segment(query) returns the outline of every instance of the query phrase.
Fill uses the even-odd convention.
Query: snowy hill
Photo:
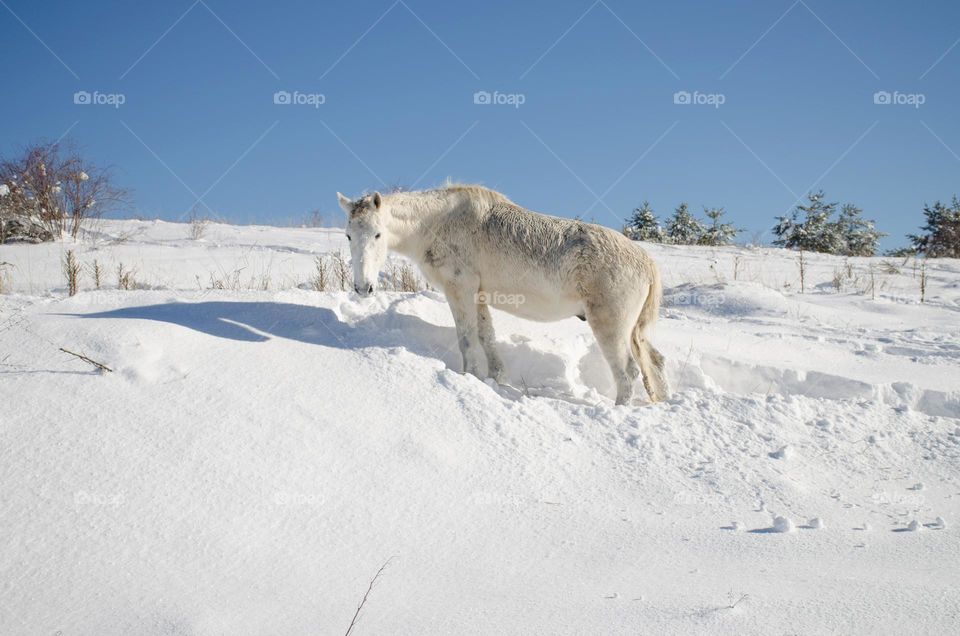
[[[185,224],[111,220],[76,243],[0,246],[0,400],[5,406],[0,425],[0,634],[324,634],[345,632],[375,572],[389,560],[358,617],[353,634],[584,633],[944,633],[955,630],[960,604],[960,542],[955,531],[960,505],[960,262],[805,256],[803,288],[797,254],[771,249],[648,246],[665,278],[665,307],[653,339],[665,356],[675,395],[663,404],[614,407],[612,380],[586,324],[575,319],[546,325],[493,314],[509,382],[502,387],[460,374],[452,319],[440,292],[382,292],[369,299],[308,288],[318,254],[347,250],[342,231],[213,225],[196,241]],[[78,295],[68,298],[60,261],[67,249],[105,272],[99,291],[85,268]],[[80,353],[113,369],[104,373],[59,348]],[[118,290],[118,265],[135,274]]]

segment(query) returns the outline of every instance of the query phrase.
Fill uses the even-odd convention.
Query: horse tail
[[[659,271],[655,263],[651,259],[650,263],[651,275],[652,280],[649,286],[648,293],[638,318],[637,322],[637,326],[640,330],[641,335],[647,329],[653,327],[659,315],[659,311],[662,300],[662,284]]]
[[[665,359],[650,342],[647,336],[648,330],[653,327],[658,317],[662,296],[662,284],[658,269],[653,260],[649,261],[651,276],[647,295],[631,334],[631,346],[634,357],[639,364],[643,375],[643,382],[651,401],[656,402],[669,397],[669,388],[665,375]]]

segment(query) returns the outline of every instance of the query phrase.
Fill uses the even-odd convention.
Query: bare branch
[[[361,601],[358,606],[356,611],[346,632],[345,631],[345,636],[349,636],[355,626],[361,611],[365,604],[372,590],[374,585],[387,566],[395,557],[391,556],[380,568],[371,580],[365,593]]]
[[[112,372],[113,370],[105,365],[94,360],[84,355],[73,352],[61,347],[59,350],[65,353],[69,354],[97,367],[100,371]]]

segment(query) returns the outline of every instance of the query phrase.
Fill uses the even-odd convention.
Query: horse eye
[[[381,233],[377,233],[375,236],[375,239],[380,239],[381,237]]]
[[[348,242],[349,241],[353,240],[352,239],[350,235],[347,235]]]

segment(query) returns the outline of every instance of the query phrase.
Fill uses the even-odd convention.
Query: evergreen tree
[[[796,214],[795,213],[790,217],[782,216],[778,217],[778,221],[772,230],[773,233],[777,238],[772,241],[773,245],[790,249],[795,248],[799,242],[799,225],[795,223]]]
[[[847,256],[873,256],[876,252],[878,242],[880,238],[887,235],[876,230],[873,221],[861,218],[862,210],[853,204],[847,203],[842,206],[837,221],[833,225],[834,232],[839,238],[841,246],[840,254]]]
[[[667,224],[667,235],[671,243],[682,245],[693,245],[698,243],[704,231],[704,226],[690,214],[686,203],[681,203]]]
[[[721,218],[725,212],[724,208],[704,208],[704,213],[711,223],[704,229],[698,244],[712,246],[716,246],[729,245],[739,231],[730,224],[721,222]]]
[[[662,243],[665,241],[666,237],[663,229],[658,222],[648,201],[644,201],[640,206],[634,210],[624,229],[624,234],[632,240]]]
[[[830,220],[837,207],[837,203],[827,203],[823,200],[825,196],[822,190],[808,197],[808,205],[797,206],[799,211],[805,213],[805,218],[803,222],[803,236],[801,249],[810,251],[835,254],[841,251],[841,239],[837,232],[837,226]]]
[[[829,253],[841,253],[843,241],[837,232],[837,225],[829,220],[836,209],[837,203],[825,203],[825,194],[821,191],[808,194],[806,205],[797,205],[790,218],[780,217],[773,231],[778,238],[773,241],[773,245],[806,251]]]
[[[926,223],[922,228],[925,234],[917,235],[908,235],[915,251],[923,254],[927,257],[935,258],[939,257],[960,258],[960,201],[955,194],[952,200],[952,204],[949,208],[937,200],[933,206],[924,205],[924,212],[926,219]]]

